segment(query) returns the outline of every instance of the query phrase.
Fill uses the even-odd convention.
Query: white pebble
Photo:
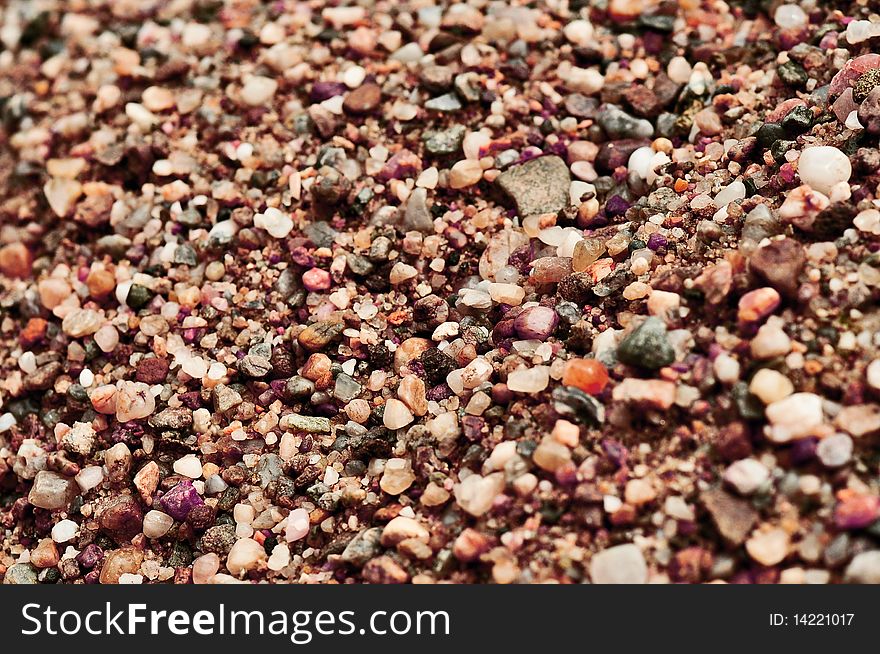
[[[289,216],[280,210],[274,207],[268,207],[265,212],[254,215],[254,226],[263,229],[275,238],[284,238],[293,230],[293,221]]]
[[[84,388],[88,388],[92,386],[95,380],[94,375],[90,369],[84,368],[81,372],[79,376],[79,382]]]
[[[35,354],[30,351],[25,351],[19,358],[18,365],[22,372],[29,375],[34,373],[37,369],[36,358]]]
[[[202,476],[202,465],[199,459],[194,455],[190,454],[183,457],[174,462],[173,467],[174,472],[192,479],[196,479]]]
[[[802,152],[798,161],[798,172],[803,182],[821,193],[828,195],[836,185],[842,182],[848,182],[852,173],[852,168],[848,157],[840,150],[831,146],[816,146],[807,148]]]
[[[278,84],[274,79],[260,76],[251,76],[246,81],[241,92],[241,97],[244,102],[251,106],[260,106],[265,104],[271,100],[277,90]]]
[[[64,519],[55,524],[52,528],[51,533],[52,540],[57,543],[64,543],[73,539],[79,530],[79,525],[75,522],[68,519]]]
[[[89,466],[81,469],[79,473],[75,476],[75,480],[84,493],[99,485],[103,482],[104,476],[102,467],[98,466]]]
[[[732,486],[742,495],[750,495],[756,491],[769,479],[770,473],[766,466],[756,459],[750,458],[746,458],[735,462],[726,469],[723,476],[725,482]]]
[[[795,4],[785,4],[778,6],[774,14],[774,20],[778,27],[785,29],[794,29],[802,27],[808,23],[808,16],[801,7]]]

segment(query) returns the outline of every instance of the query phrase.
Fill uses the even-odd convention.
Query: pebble
[[[667,329],[665,323],[658,318],[653,316],[648,318],[638,327],[630,332],[620,343],[617,348],[617,358],[622,362],[637,367],[655,370],[670,364],[675,360],[675,353],[667,337]]]
[[[741,545],[746,539],[759,518],[758,514],[747,501],[735,497],[718,488],[714,488],[704,492],[701,496],[701,500],[711,517],[720,535],[729,543],[736,546]]]
[[[449,171],[449,186],[453,189],[461,189],[471,186],[480,182],[483,176],[483,169],[479,161],[467,159],[456,162]]]
[[[648,567],[641,550],[635,544],[624,544],[608,548],[593,555],[590,561],[590,578],[594,584],[645,584],[648,580]]]
[[[165,512],[177,520],[184,520],[193,508],[204,505],[204,502],[190,480],[186,480],[178,483],[160,498],[159,504]]]
[[[405,403],[395,398],[390,398],[386,401],[383,416],[383,423],[386,428],[393,430],[400,429],[412,423],[414,419],[413,414]]]
[[[69,519],[65,519],[58,522],[52,527],[51,534],[52,540],[58,543],[65,543],[74,539],[79,531],[79,525],[75,522]]]
[[[770,566],[776,565],[787,557],[790,540],[789,536],[783,529],[776,528],[761,532],[757,532],[748,539],[745,546],[750,557],[761,565]]]
[[[243,85],[241,92],[241,99],[245,104],[256,107],[265,105],[272,99],[276,92],[278,87],[277,81],[267,77],[254,75],[248,78]]]
[[[369,113],[378,107],[381,101],[381,88],[378,84],[372,83],[365,83],[352,91],[347,95],[343,103],[343,108],[346,113],[356,114],[356,115]]]
[[[778,324],[773,323],[769,323],[760,327],[757,334],[750,342],[751,355],[757,359],[765,360],[783,356],[789,353],[791,349],[791,340]]]
[[[597,122],[611,140],[628,139],[644,139],[651,138],[654,134],[654,128],[650,121],[633,117],[614,104],[606,104],[601,107],[597,116]]]
[[[454,486],[454,494],[456,502],[460,508],[473,516],[478,517],[489,511],[497,495],[501,493],[504,487],[504,478],[502,473],[492,473],[484,477],[474,474],[469,476]]]
[[[791,237],[773,240],[756,250],[749,259],[749,267],[751,271],[764,280],[778,292],[789,297],[796,296],[798,285],[798,279],[806,262],[806,257],[803,247]]]
[[[155,409],[155,400],[149,386],[141,382],[119,381],[117,385],[116,402],[116,417],[119,422],[126,422],[145,418],[151,415]]]
[[[870,584],[880,584],[880,550],[869,550],[856,554],[848,565],[844,574],[845,583]]]
[[[149,538],[160,538],[166,534],[174,525],[174,519],[167,514],[156,510],[151,510],[145,514],[143,522],[143,534]]]
[[[508,375],[507,386],[510,391],[524,393],[537,393],[546,389],[549,384],[550,376],[548,366],[537,366],[527,369],[520,369],[513,371]]]
[[[272,236],[279,239],[284,238],[293,230],[293,222],[289,215],[274,207],[269,207],[262,213],[255,214],[254,219],[254,226],[265,230]]]
[[[848,157],[838,149],[832,146],[815,146],[806,148],[801,154],[798,160],[798,173],[803,183],[808,185],[815,190],[826,195],[830,195],[834,186],[842,182],[848,182],[852,174],[852,167]]]
[[[410,539],[415,539],[427,543],[430,537],[430,532],[415,519],[403,516],[397,516],[390,521],[384,528],[381,535],[381,544],[385,547],[394,547],[398,545],[403,541]]]
[[[233,545],[228,554],[226,562],[226,567],[233,576],[237,577],[241,577],[244,573],[257,568],[267,560],[267,553],[261,544],[250,538],[243,538],[236,541]]]
[[[853,440],[849,435],[841,433],[836,433],[821,439],[817,445],[816,450],[817,458],[826,466],[832,468],[843,466],[850,462],[853,452]]]
[[[591,395],[597,395],[601,393],[610,381],[608,372],[604,365],[594,359],[581,359],[577,358],[566,361],[562,381],[564,385],[575,387]]]
[[[548,307],[540,306],[534,306],[525,309],[517,315],[514,321],[514,328],[518,336],[524,339],[545,340],[551,336],[559,322],[558,316],[554,310]]]
[[[777,290],[771,287],[763,287],[749,292],[742,296],[739,302],[737,319],[742,323],[754,323],[762,320],[771,314],[777,309],[781,302],[781,298]]]
[[[36,548],[31,552],[30,563],[38,569],[43,569],[55,567],[58,563],[60,559],[59,552],[53,540],[48,538],[41,540]]]
[[[393,458],[386,461],[385,468],[380,483],[380,488],[390,495],[399,495],[408,489],[415,480],[415,475],[408,459]]]
[[[747,458],[735,462],[729,466],[724,472],[723,478],[726,483],[732,487],[741,495],[751,495],[761,488],[770,479],[770,472],[764,464],[757,460],[752,458]]]
[[[194,455],[187,455],[174,462],[173,469],[176,473],[192,479],[199,479],[202,475],[202,465],[199,459]]]
[[[676,397],[676,385],[671,382],[656,380],[647,380],[632,378],[627,378],[613,388],[613,399],[617,401],[631,403],[648,408],[660,410],[667,410],[674,404]]]
[[[880,359],[873,359],[866,368],[866,380],[869,386],[874,389],[880,390]]]
[[[75,309],[66,315],[62,322],[62,331],[66,334],[72,337],[77,338],[93,334],[98,331],[103,321],[103,317],[99,312],[88,309]]]
[[[399,398],[404,403],[414,416],[425,416],[429,408],[426,396],[426,387],[424,381],[415,375],[405,375],[401,380],[397,392]]]
[[[804,26],[808,23],[808,16],[800,6],[796,4],[782,4],[775,9],[774,16],[774,21],[781,29],[798,29]]]
[[[766,432],[769,439],[777,443],[784,443],[811,435],[815,428],[822,424],[824,419],[821,397],[812,393],[799,392],[769,404],[766,408],[766,416],[770,424]]]
[[[755,373],[749,385],[749,391],[760,399],[765,404],[769,404],[783,399],[791,395],[795,391],[794,386],[788,378],[777,371],[769,368],[762,368]]]
[[[288,543],[295,542],[304,538],[308,535],[310,526],[310,518],[308,512],[304,509],[298,508],[291,511],[288,516],[285,531],[285,539]]]
[[[77,493],[77,487],[73,480],[51,471],[41,470],[36,475],[27,499],[33,506],[49,510],[66,509]]]
[[[192,579],[194,584],[210,584],[220,567],[220,559],[218,555],[214,553],[207,553],[194,560],[192,567],[193,572]]]
[[[494,182],[500,190],[512,200],[519,216],[524,217],[538,214],[557,213],[568,205],[571,180],[569,170],[564,161],[557,156],[551,155],[533,159],[525,163],[513,166],[499,175]]]

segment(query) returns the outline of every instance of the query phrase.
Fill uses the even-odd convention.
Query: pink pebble
[[[317,268],[312,268],[303,273],[302,280],[305,287],[308,291],[316,291],[329,289],[331,285],[331,276],[327,271]]]
[[[287,542],[293,542],[303,538],[309,533],[309,514],[305,509],[297,508],[290,512],[285,532],[285,538]]]

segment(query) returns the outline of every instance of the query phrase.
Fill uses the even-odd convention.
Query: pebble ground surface
[[[880,583],[880,149],[880,9],[876,2],[736,0],[345,1],[247,0],[9,0],[0,12],[0,577],[4,583]]]

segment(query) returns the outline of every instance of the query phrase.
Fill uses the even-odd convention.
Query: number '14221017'
[[[855,613],[796,613],[789,616],[781,613],[770,613],[770,626],[818,626],[816,627],[828,626],[832,627],[839,626],[850,626],[853,622]]]

